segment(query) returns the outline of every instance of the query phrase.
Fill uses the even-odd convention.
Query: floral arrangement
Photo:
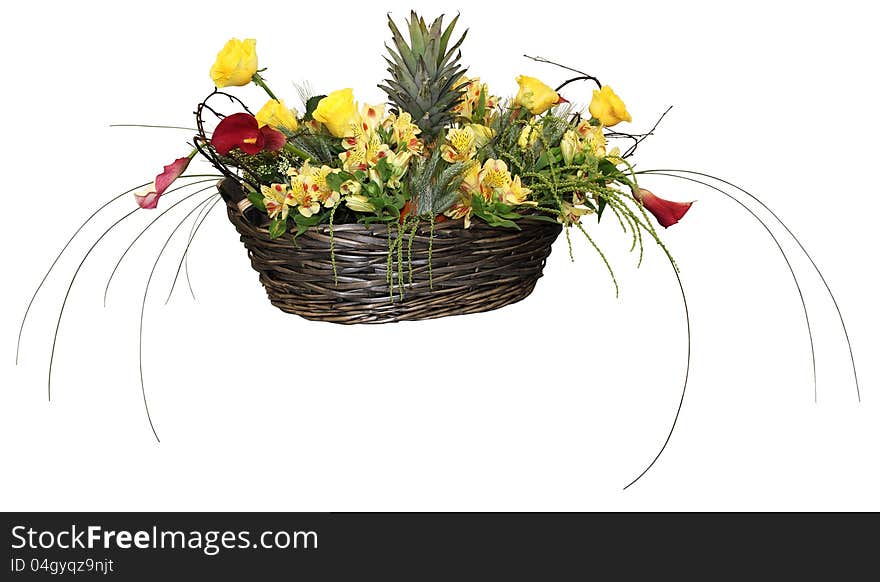
[[[298,236],[321,223],[398,223],[405,232],[419,223],[460,219],[465,230],[477,219],[494,227],[516,229],[522,217],[559,222],[567,229],[575,226],[602,255],[581,220],[610,211],[633,236],[632,248],[641,247],[644,233],[661,244],[649,213],[665,228],[681,220],[692,204],[666,201],[639,186],[630,158],[644,135],[638,136],[611,129],[632,119],[621,97],[594,77],[582,74],[554,89],[536,78],[519,75],[516,95],[503,100],[477,77],[469,76],[459,63],[464,35],[452,42],[458,16],[444,28],[442,15],[430,24],[413,13],[408,24],[408,41],[389,16],[393,42],[387,56],[389,78],[379,85],[388,96],[389,104],[358,104],[350,87],[319,95],[303,94],[302,112],[292,108],[271,90],[259,67],[255,39],[230,39],[220,51],[209,73],[217,89],[199,107],[199,133],[192,153],[169,164],[153,183],[134,194],[141,208],[155,208],[162,194],[199,152],[224,174],[242,181],[250,203],[265,214],[270,237]],[[578,79],[597,84],[587,109],[577,108],[558,92]],[[227,90],[252,83],[264,89],[269,99],[254,114]],[[209,104],[220,95],[246,110],[223,116]],[[202,115],[209,110],[220,118],[213,131],[207,133]],[[612,141],[633,140],[625,152]]]
[[[428,275],[418,284],[416,320],[436,316],[437,300],[423,298],[433,289],[431,262],[435,226],[446,233],[446,271],[455,270],[456,250],[492,237],[495,247],[482,246],[505,258],[494,268],[520,271],[503,285],[469,263],[458,269],[455,289],[443,288],[443,315],[474,312],[480,309],[456,310],[453,292],[470,303],[473,292],[468,280],[480,277],[478,295],[490,310],[527,297],[539,276],[553,240],[564,229],[571,253],[570,229],[579,230],[601,257],[617,287],[612,268],[590,234],[588,220],[612,213],[642,257],[644,239],[653,239],[665,252],[680,287],[687,330],[687,361],[679,406],[662,448],[631,485],[653,466],[669,442],[684,399],[690,363],[690,325],[687,300],[676,263],[658,236],[657,224],[665,228],[677,223],[691,209],[691,203],[666,201],[640,186],[639,177],[659,175],[699,184],[737,203],[763,225],[786,262],[799,296],[810,341],[814,395],[816,388],[816,362],[810,321],[797,274],[777,236],[789,236],[808,258],[834,303],[849,350],[857,396],[859,392],[854,357],[841,312],[826,280],[793,232],[756,196],[729,181],[692,170],[635,170],[631,160],[640,143],[653,133],[663,116],[645,133],[627,133],[619,125],[633,121],[624,102],[613,89],[587,73],[541,58],[533,59],[576,74],[555,87],[523,74],[515,78],[517,89],[504,99],[459,63],[466,32],[453,41],[457,16],[445,27],[442,16],[429,23],[412,12],[404,35],[389,16],[392,39],[386,58],[389,76],[379,87],[387,94],[388,103],[358,104],[351,87],[320,93],[301,89],[299,110],[274,93],[259,67],[255,39],[229,39],[209,71],[215,88],[196,108],[196,130],[189,153],[165,166],[155,179],[120,194],[102,205],[74,232],[39,283],[21,320],[16,355],[31,306],[64,252],[90,220],[132,191],[138,205],[108,227],[86,251],[70,280],[58,314],[48,372],[48,394],[52,395],[52,366],[59,329],[71,289],[86,260],[108,232],[142,209],[156,209],[165,195],[194,186],[200,187],[166,207],[140,231],[118,259],[105,288],[105,302],[112,278],[133,245],[167,212],[208,189],[213,192],[190,208],[156,256],[142,297],[139,345],[142,393],[149,423],[157,440],[144,389],[142,357],[144,311],[155,270],[173,235],[195,214],[168,298],[185,264],[189,247],[206,217],[223,196],[231,219],[247,216],[248,231],[235,224],[253,259],[255,245],[273,249],[260,278],[268,292],[296,298],[295,282],[307,280],[309,295],[305,312],[318,305],[318,319],[336,311],[340,303],[356,295],[362,311],[378,310],[380,299],[369,286],[381,272],[392,290],[387,304],[394,305],[393,283],[404,284],[401,262],[406,232],[409,258],[409,285],[413,285],[412,243],[419,232],[428,257],[417,267]],[[314,300],[327,267],[321,261],[332,264],[333,287],[339,284],[334,256],[334,228],[363,228],[348,244],[347,259],[365,257],[366,284],[349,273],[362,271],[350,266],[344,292],[331,290]],[[355,252],[372,227],[388,234],[387,267],[377,268],[372,247],[362,256]],[[313,233],[321,243],[329,232],[328,256],[310,255],[300,264],[306,271],[295,271],[288,260]],[[563,89],[576,81],[596,84],[589,103],[581,107],[565,99]],[[264,90],[268,99],[253,112],[233,91],[252,82]],[[207,159],[220,174],[186,173],[197,154]],[[520,256],[505,246],[524,247],[517,234],[539,241]],[[270,281],[276,264],[283,264],[292,278]],[[235,183],[236,198],[215,183],[219,177]],[[528,226],[536,223],[548,230],[539,236]],[[760,216],[762,211],[773,217],[770,225]],[[397,253],[397,273],[392,266],[392,254]]]

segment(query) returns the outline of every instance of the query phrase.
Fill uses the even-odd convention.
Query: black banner
[[[4,580],[77,579],[156,580],[158,576],[171,579],[266,580],[433,579],[439,577],[456,580],[514,578],[542,580],[577,579],[603,573],[615,580],[641,575],[669,575],[695,571],[710,580],[720,575],[787,575],[805,569],[815,576],[824,571],[835,579],[846,579],[845,572],[876,572],[877,563],[870,563],[877,547],[877,516],[869,514],[487,514],[461,513],[398,514],[340,513],[3,513]]]

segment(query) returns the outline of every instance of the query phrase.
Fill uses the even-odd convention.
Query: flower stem
[[[255,73],[252,78],[253,83],[260,87],[264,89],[271,99],[278,101],[277,97],[274,94],[269,88],[259,73]]]

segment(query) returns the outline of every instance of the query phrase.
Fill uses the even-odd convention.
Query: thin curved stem
[[[30,299],[22,319],[18,335],[16,346],[16,353],[15,364],[19,363],[20,345],[24,327],[31,308],[37,296],[63,254],[72,242],[89,222],[103,210],[122,197],[133,192],[138,189],[147,185],[151,182],[147,182],[117,195],[97,208],[76,230],[67,241],[55,258],[41,280]]]
[[[204,188],[191,193],[159,213],[152,221],[147,224],[131,242],[121,255],[110,274],[106,284],[103,299],[103,304],[106,308],[108,292],[113,279],[122,262],[135,244],[152,226],[168,212],[178,205],[209,188]],[[184,188],[213,181],[218,177],[212,175],[211,179],[195,181],[185,185],[174,188],[166,192],[165,195]]]
[[[149,425],[157,442],[161,442],[153,423],[145,390],[143,375],[143,328],[146,303],[150,286],[158,264],[168,245],[175,234],[191,215],[207,201],[217,194],[213,194],[188,211],[187,213],[175,227],[161,248],[152,267],[145,288],[140,313],[139,329],[138,352],[140,385],[146,414]],[[202,192],[210,188],[201,189]]]
[[[592,81],[601,89],[602,86],[600,81],[596,77],[589,75],[582,75],[567,80],[562,83],[553,90],[557,93],[566,86],[574,82],[581,81]]]
[[[95,241],[86,252],[77,267],[72,276],[62,301],[54,332],[50,356],[47,383],[48,400],[51,401],[51,383],[54,364],[54,357],[56,349],[58,336],[63,315],[70,293],[78,275],[87,259],[105,236],[117,226],[142,208],[136,207],[108,227]],[[203,191],[208,188],[199,191]]]
[[[194,220],[195,227],[191,232],[188,241],[186,251],[183,256],[184,260],[184,270],[186,282],[192,298],[195,302],[197,300],[194,291],[191,281],[189,267],[189,249],[194,239],[211,210],[216,206],[217,201],[203,213],[205,214],[201,217],[197,215],[196,219],[198,222],[197,226]]]
[[[198,131],[197,128],[186,127],[180,126],[160,125],[144,124],[110,124],[109,127],[114,128],[120,127],[131,128],[145,128],[166,129],[170,129],[192,131]]]
[[[679,272],[674,263],[670,262],[681,292],[684,310],[686,318],[687,334],[687,360],[680,400],[670,429],[662,446],[659,451],[647,467],[634,479],[622,489],[626,490],[637,482],[653,467],[665,450],[675,429],[682,409],[688,382],[691,359],[691,329],[689,311],[686,295]]]
[[[537,62],[553,65],[558,67],[594,80],[599,86],[601,88],[601,83],[594,77],[585,72],[550,60],[543,57],[534,57],[529,55],[523,54],[524,57]]]
[[[826,279],[811,255],[805,248],[801,241],[771,208],[753,194],[738,185],[718,177],[705,173],[687,170],[679,170],[661,169],[656,171],[676,172],[684,174],[698,175],[715,180],[738,190],[763,207],[785,230],[798,246],[810,262],[823,284],[834,305],[847,344],[857,395],[857,400],[861,403],[860,386],[850,338],[839,304]]]
[[[778,248],[791,274],[801,303],[809,339],[814,389],[814,402],[817,402],[817,376],[815,350],[812,328],[807,307],[800,283],[796,275],[793,267],[788,257],[776,236],[769,227],[759,216],[740,200],[719,188],[703,181],[683,176],[656,171],[646,171],[647,174],[676,178],[696,183],[715,190],[735,202],[744,209],[761,224]]]
[[[51,384],[54,359],[59,331],[63,315],[71,290],[80,271],[86,260],[105,236],[118,225],[138,211],[141,208],[135,208],[116,221],[102,233],[86,252],[76,269],[71,279],[63,299],[59,312],[53,337],[49,363],[47,383],[48,400],[51,402]]]
[[[216,198],[213,203],[209,204],[212,198],[208,198],[203,204],[202,210],[197,214],[190,232],[187,244],[182,255],[174,278],[165,303],[168,304],[172,295],[181,271],[182,266],[185,269],[187,282],[192,296],[194,300],[196,299],[189,279],[188,270],[185,266],[189,251],[191,245],[202,224],[215,206],[221,199],[217,193]]]
[[[670,105],[660,116],[652,127],[648,132],[637,136],[635,135],[630,136],[635,140],[621,157],[627,158],[633,155],[639,145],[648,137],[654,134],[654,133],[667,114],[674,108]],[[626,134],[618,132],[617,136],[626,136]]]

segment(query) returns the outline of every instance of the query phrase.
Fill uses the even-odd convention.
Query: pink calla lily
[[[135,192],[134,195],[138,205],[142,208],[147,209],[153,209],[157,207],[158,201],[162,195],[174,181],[182,175],[191,161],[194,154],[190,154],[190,156],[179,158],[164,167],[163,172],[156,176],[154,182],[150,185]]]
[[[675,224],[688,212],[693,202],[677,202],[666,200],[655,195],[647,189],[639,189],[638,198],[646,209],[657,219],[658,223],[665,228]]]
[[[249,155],[254,155],[263,151],[278,151],[286,144],[286,138],[283,133],[266,125],[261,128],[255,117],[247,113],[236,113],[221,120],[214,131],[211,140],[211,144],[220,155],[227,155],[232,149],[237,148]]]
[[[144,209],[154,209],[158,206],[158,201],[161,196],[155,191],[155,186],[152,185],[144,189],[135,192],[134,194],[137,204]]]

